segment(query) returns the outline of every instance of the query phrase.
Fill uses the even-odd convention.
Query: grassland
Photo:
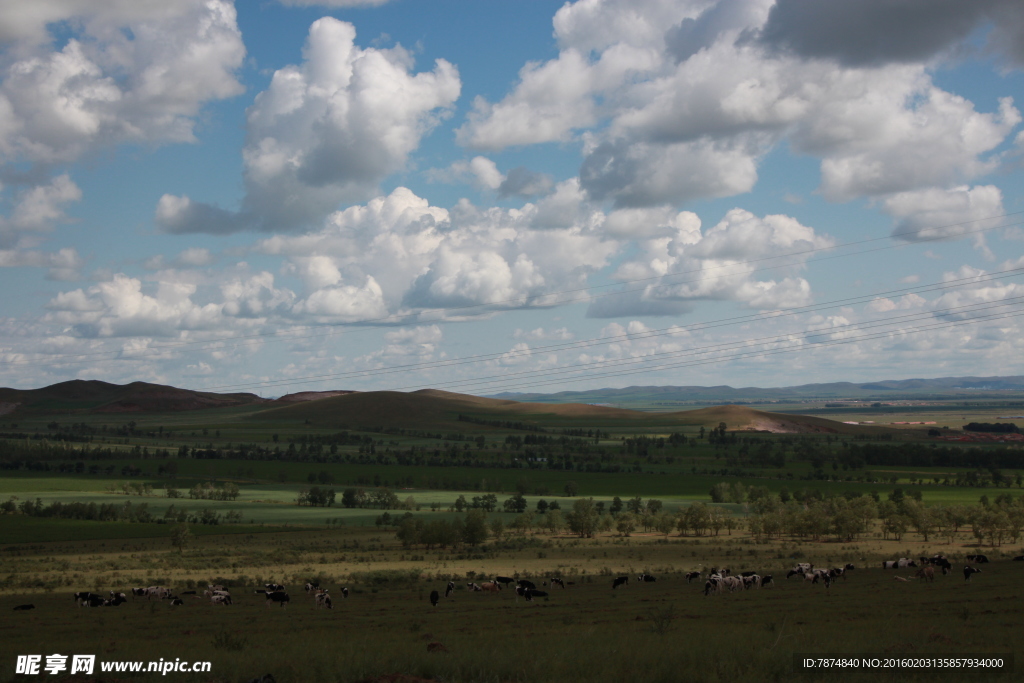
[[[2,440],[10,466],[0,472],[0,499],[145,505],[159,518],[169,506],[241,513],[242,524],[191,525],[194,537],[181,553],[171,543],[172,524],[85,521],[0,514],[0,650],[0,680],[39,680],[12,676],[14,654],[93,653],[109,660],[185,659],[213,661],[213,675],[170,674],[173,680],[243,682],[270,672],[277,681],[371,681],[396,673],[439,681],[775,681],[793,678],[793,653],[1015,653],[1020,661],[1022,563],[1009,561],[1023,552],[1018,543],[983,549],[994,561],[968,584],[959,573],[935,580],[899,582],[878,567],[881,560],[942,552],[958,563],[979,546],[967,529],[948,542],[926,543],[912,530],[898,542],[884,540],[877,526],[851,542],[758,541],[740,530],[712,536],[598,533],[594,539],[547,532],[506,533],[479,546],[402,548],[392,529],[375,524],[382,509],[298,506],[296,497],[313,483],[335,489],[387,486],[426,519],[452,519],[456,499],[495,492],[500,503],[519,490],[532,511],[541,497],[569,509],[578,497],[661,499],[669,512],[710,498],[711,487],[723,481],[780,491],[887,496],[897,487],[920,495],[924,505],[975,504],[981,496],[1022,495],[1013,477],[1024,472],[1024,452],[990,444],[967,447],[980,463],[1003,457],[1002,483],[993,484],[994,466],[840,465],[844,448],[869,443],[934,448],[923,428],[832,428],[823,420],[782,416],[774,424],[804,425],[797,433],[738,432],[716,442],[703,435],[723,421],[734,430],[743,411],[710,408],[685,418],[577,408],[499,411],[490,403],[414,405],[405,416],[389,415],[381,403],[341,412],[353,399],[340,397],[270,414],[259,404],[187,412],[23,414],[0,417],[0,432],[27,434]],[[117,608],[74,608],[71,592],[166,584],[181,593],[214,580],[231,584],[236,604],[223,609],[190,597],[180,610],[158,601],[134,601]],[[722,565],[776,574],[778,588],[705,598],[681,573]],[[460,589],[466,582],[498,574],[565,578],[574,585],[528,605],[509,594],[479,595]],[[853,563],[859,568],[829,590],[781,578],[794,561],[826,566]],[[983,405],[973,411],[907,406],[888,421],[922,421],[928,410],[990,423],[1003,408]],[[333,590],[352,588],[330,611],[315,610],[296,585],[316,576]],[[888,676],[875,672],[813,673],[809,680],[929,680],[954,678],[931,670]],[[288,584],[294,604],[269,610],[251,590],[270,579]],[[509,445],[512,440],[582,429],[599,433],[567,445]],[[188,488],[206,482],[238,485],[236,500],[190,500]],[[610,576],[652,571],[659,582],[611,592]],[[461,585],[454,598],[431,609],[426,597],[453,578]],[[124,482],[151,485],[153,496],[111,493]],[[770,466],[753,458],[758,449],[786,454],[782,466]],[[102,450],[102,457],[80,457],[83,441],[60,441],[60,434],[87,435],[86,450]],[[846,411],[822,416],[863,420],[871,412]],[[981,473],[977,486],[942,483]],[[498,511],[487,516],[509,524],[517,515]],[[732,503],[729,512],[744,516],[749,506]],[[443,642],[446,652],[427,653],[431,642]],[[14,613],[12,606],[29,602],[37,609]],[[186,498],[167,498],[167,488],[179,489]],[[580,471],[591,464],[619,471]],[[236,457],[243,443],[251,458]],[[994,680],[1017,680],[1005,671]]]
[[[562,535],[527,535],[477,548],[441,551],[401,548],[390,535],[368,529],[344,529],[201,537],[182,556],[157,539],[31,544],[4,555],[3,572],[37,577],[65,575],[71,583],[47,589],[4,591],[0,610],[31,601],[37,609],[0,621],[0,638],[7,653],[94,653],[102,660],[206,659],[213,663],[212,676],[171,675],[179,681],[245,681],[269,672],[279,681],[360,681],[398,673],[441,681],[776,681],[793,677],[793,653],[920,656],[977,653],[1022,654],[1019,634],[1024,618],[1019,607],[1022,564],[1007,561],[1001,551],[967,584],[958,573],[929,582],[893,582],[893,572],[876,568],[878,558],[940,551],[957,560],[971,549],[964,537],[951,545],[883,542],[868,538],[853,544],[757,543],[743,535],[702,538],[648,535],[578,539]],[[222,608],[188,596],[182,608],[171,608],[166,601],[133,600],[118,608],[77,608],[69,596],[73,590],[122,590],[133,585],[168,584],[181,591],[213,580],[230,583],[236,604]],[[679,572],[713,565],[775,573],[777,588],[705,597],[699,583],[688,584]],[[558,575],[573,583],[529,604],[504,591],[496,595],[464,591],[464,582],[499,573],[537,578]],[[781,578],[796,558],[823,566],[853,561],[858,568],[829,588]],[[963,680],[931,670],[896,676],[862,671],[811,675],[810,680]],[[285,581],[294,600],[287,609],[267,608],[251,589],[267,580]],[[335,596],[334,610],[317,610],[296,584],[319,575]],[[610,590],[612,575],[654,572],[659,582]],[[431,609],[426,596],[452,578],[459,582],[455,595]],[[970,673],[986,680],[1017,680],[1015,672],[989,676]],[[443,643],[445,652],[428,654],[427,643]],[[342,584],[352,589],[348,600],[337,595]]]

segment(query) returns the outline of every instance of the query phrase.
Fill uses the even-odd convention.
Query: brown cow
[[[493,581],[480,584],[480,589],[484,591],[497,593],[500,589],[500,585],[496,582]]]
[[[930,566],[926,566],[915,573],[916,577],[928,580],[933,583],[935,574],[934,567]]]

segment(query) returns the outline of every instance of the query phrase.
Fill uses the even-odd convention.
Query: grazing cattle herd
[[[776,586],[771,575],[747,570],[735,576],[728,568],[711,568],[706,575],[700,569],[683,574],[688,584],[704,578],[703,595],[707,596]],[[226,586],[209,584],[200,597],[195,590],[183,591],[177,596],[170,588],[159,586],[129,589],[131,600],[146,599],[168,600],[171,607],[182,607],[187,603],[181,596],[205,599],[214,605],[232,606],[232,597]],[[931,584],[935,581],[937,570],[946,575],[952,572],[953,563],[940,553],[930,557],[904,558],[882,561],[882,570],[917,569],[913,576],[895,575],[895,580],[902,582],[921,580]],[[536,598],[548,598],[550,593],[540,590],[531,579],[497,576],[490,581],[466,583],[468,592],[496,593],[513,584],[515,599],[522,597],[529,603]],[[787,580],[796,575],[804,580],[799,583],[822,584],[828,590],[839,577],[846,581],[847,574],[856,569],[853,564],[827,568],[816,567],[811,563],[796,563],[786,574]],[[129,601],[129,594],[111,589],[107,596],[87,591],[75,592],[72,597],[80,607],[116,607]],[[254,593],[264,596],[267,607],[287,607],[291,600],[283,584],[268,583]],[[312,599],[314,609],[333,609],[332,596],[318,581],[307,581],[303,588]],[[990,563],[988,557],[981,554],[966,555],[967,564],[963,568],[964,581],[983,571],[974,565]],[[556,576],[543,579],[544,586],[565,588],[575,583]],[[613,590],[630,584],[629,576],[614,577],[610,583]],[[636,577],[636,582],[642,584],[655,582],[657,577],[644,571]],[[448,581],[443,598],[452,599],[457,587],[455,581]],[[429,603],[435,608],[442,600],[439,590],[429,592]],[[14,606],[14,612],[36,609],[33,603]],[[342,586],[339,591],[343,598],[348,598],[349,588]],[[1024,555],[1012,557],[1012,561],[1024,561]]]

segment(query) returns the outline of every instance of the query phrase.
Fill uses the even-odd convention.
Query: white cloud
[[[521,339],[529,341],[565,341],[573,339],[575,336],[567,327],[563,327],[552,330],[545,330],[542,326],[531,330],[524,330],[517,328],[513,334],[514,339]]]
[[[832,245],[833,241],[788,216],[771,215],[760,218],[743,209],[733,209],[717,224],[703,233],[695,216],[680,213],[675,233],[640,241],[642,252],[621,264],[614,275],[621,280],[657,279],[649,284],[631,287],[631,292],[601,296],[588,309],[588,317],[616,317],[626,315],[676,315],[692,310],[694,300],[736,301],[754,309],[786,308],[803,305],[810,301],[810,283],[796,275],[812,252]],[[759,280],[755,269],[770,266],[781,278]],[[762,262],[752,267],[749,262],[754,260]]]
[[[8,39],[32,42],[15,50],[20,56],[4,65],[0,85],[0,111],[5,122],[0,126],[0,151],[9,160],[20,159],[43,163],[69,162],[102,147],[123,142],[192,142],[196,115],[204,102],[238,95],[243,89],[234,74],[246,56],[232,3],[222,0],[157,3],[152,1],[99,3],[41,1],[30,5],[6,3]],[[47,24],[73,19],[81,19],[81,32],[56,51],[43,39]],[[0,13],[0,27],[6,23]]]
[[[937,240],[971,236],[980,244],[984,244],[984,229],[998,225],[1005,211],[1002,202],[1002,194],[999,188],[993,185],[971,187],[960,186],[947,189],[933,188],[895,194],[884,200],[883,207],[886,212],[900,219],[893,231],[893,237],[910,242]]]
[[[58,223],[69,221],[61,206],[81,199],[82,192],[66,173],[51,179],[45,184],[38,184],[24,189],[17,193],[9,216],[0,216],[0,248],[14,247],[28,234],[48,232]]]
[[[240,214],[236,214],[171,195],[163,197],[157,209],[157,223],[165,232],[230,232],[245,228],[264,230],[293,230],[317,223],[346,200],[359,200],[372,196],[380,180],[404,167],[407,159],[459,95],[461,85],[456,67],[439,58],[432,72],[412,73],[412,56],[403,47],[362,49],[355,45],[354,26],[326,16],[312,24],[303,52],[304,63],[277,69],[267,90],[258,95],[247,117],[247,142],[243,153],[246,191]]]
[[[579,183],[591,200],[613,200],[618,207],[640,207],[741,194],[755,188],[761,158],[787,140],[795,151],[820,158],[822,195],[835,202],[966,182],[994,170],[999,162],[992,154],[1022,119],[1009,98],[1002,99],[996,112],[977,112],[972,102],[935,86],[923,61],[841,64],[829,59],[773,50],[754,38],[769,16],[770,0],[734,2],[646,2],[641,5],[623,0],[582,0],[564,6],[554,18],[561,51],[555,60],[526,64],[508,96],[495,104],[478,99],[458,135],[461,144],[488,149],[570,139],[580,131],[584,151]]]

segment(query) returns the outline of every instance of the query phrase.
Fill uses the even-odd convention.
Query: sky
[[[1014,0],[601,0],[506,2],[381,0],[16,0],[0,4],[0,386],[34,388],[72,379],[154,382],[221,392],[247,391],[267,396],[310,390],[444,389],[480,395],[650,385],[786,386],[818,382],[1024,374],[1024,3]]]

